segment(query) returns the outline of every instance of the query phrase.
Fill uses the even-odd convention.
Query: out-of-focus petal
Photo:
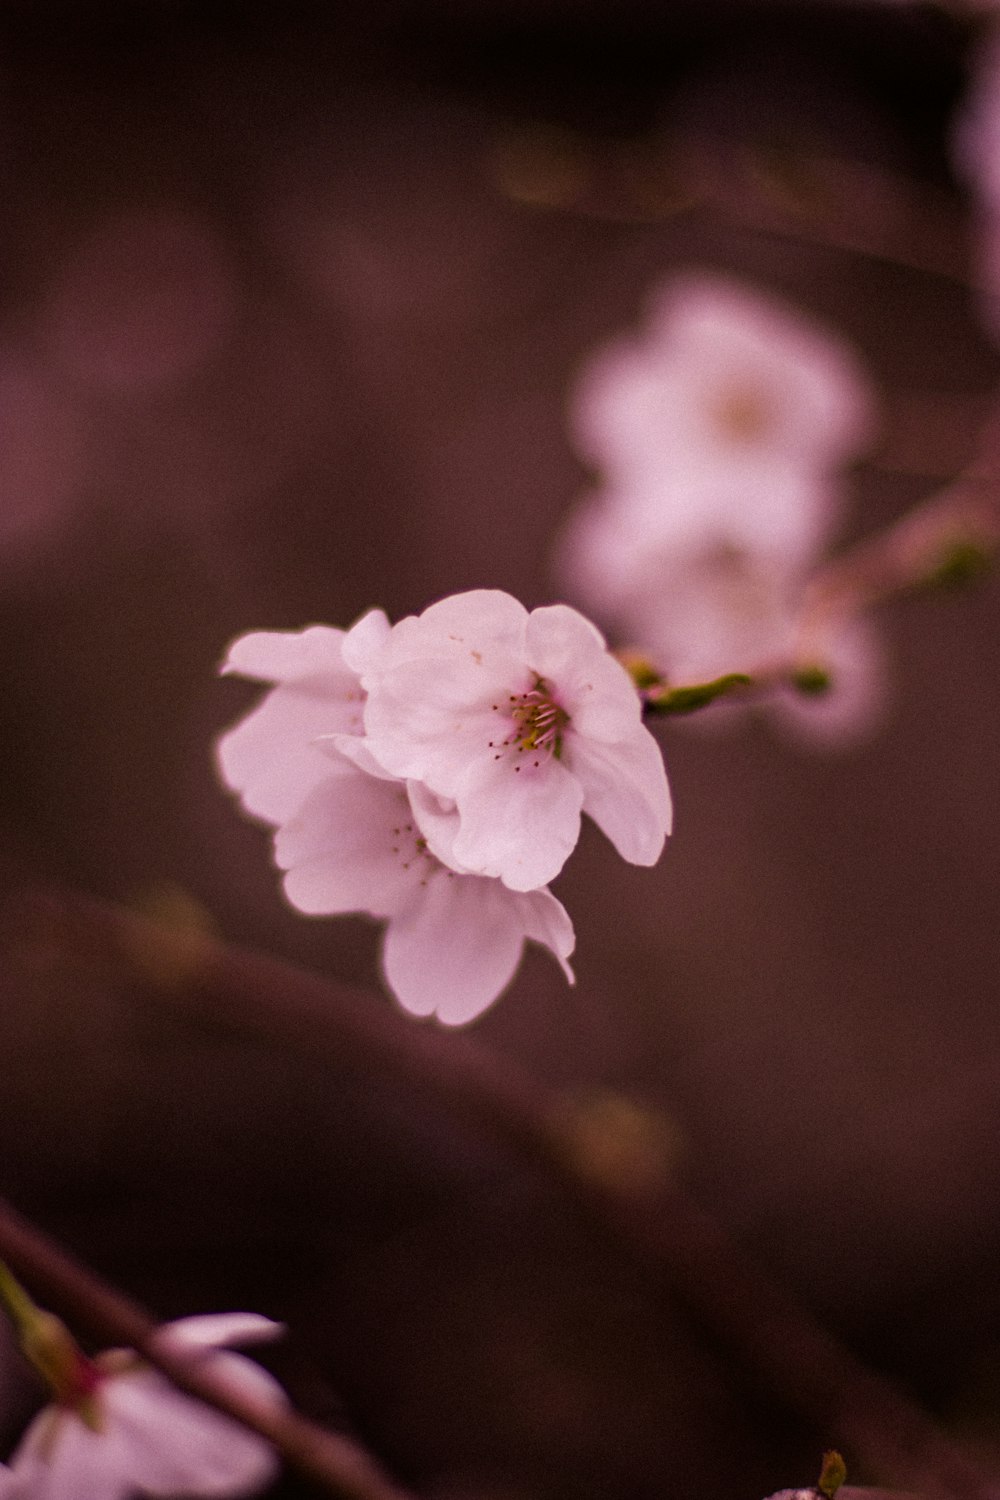
[[[274,1449],[264,1438],[228,1417],[174,1389],[154,1371],[144,1369],[107,1382],[105,1398],[107,1428],[103,1441],[116,1446],[122,1454],[122,1468],[137,1491],[160,1496],[183,1494],[208,1497],[252,1494],[264,1487],[276,1475],[279,1465]],[[229,1376],[241,1366],[257,1371],[253,1391],[272,1403],[285,1403],[279,1387],[263,1371],[235,1355],[216,1354],[215,1365]]]
[[[831,686],[824,694],[812,695],[789,691],[774,701],[774,711],[795,739],[812,748],[849,750],[872,735],[884,719],[890,692],[890,675],[883,638],[874,624],[867,619],[856,618],[840,622],[831,635],[820,663],[830,669]]]
[[[221,1348],[274,1341],[284,1335],[284,1325],[262,1315],[248,1312],[229,1313],[192,1315],[163,1325],[158,1329],[154,1341],[156,1346],[182,1353],[188,1349]]]

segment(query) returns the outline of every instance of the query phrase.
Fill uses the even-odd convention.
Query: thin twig
[[[83,1327],[97,1339],[133,1349],[180,1388],[248,1427],[270,1441],[290,1466],[319,1483],[337,1500],[414,1500],[388,1478],[371,1455],[354,1442],[314,1423],[289,1408],[262,1401],[228,1379],[200,1353],[178,1353],[159,1337],[158,1325],[138,1303],[109,1285],[53,1241],[4,1200],[0,1198],[0,1256],[36,1297],[78,1328]]]
[[[914,592],[960,582],[990,566],[1000,545],[1000,475],[996,463],[977,460],[966,472],[897,521],[822,565],[805,586],[790,653],[756,663],[743,671],[724,674],[707,683],[674,683],[659,677],[640,649],[628,648],[620,657],[634,674],[648,714],[659,715],[697,711],[720,698],[739,701],[756,700],[784,687],[804,692],[823,691],[828,644],[843,623],[868,609]]]

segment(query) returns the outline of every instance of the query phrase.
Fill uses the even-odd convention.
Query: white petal
[[[86,1427],[73,1412],[48,1406],[31,1423],[10,1460],[14,1482],[10,1484],[10,1495],[27,1500],[117,1500],[131,1500],[136,1489],[128,1471],[128,1456],[107,1430],[97,1433]]]
[[[270,1443],[240,1424],[174,1389],[168,1382],[151,1370],[142,1369],[109,1381],[103,1393],[108,1425],[102,1441],[119,1450],[122,1472],[127,1472],[136,1489],[154,1495],[220,1496],[250,1494],[264,1487],[277,1473],[278,1459]],[[247,1370],[254,1370],[254,1389],[268,1405],[285,1404],[280,1388],[259,1368],[235,1355],[217,1353],[206,1357],[214,1367],[247,1391]]]
[[[275,836],[275,856],[279,865],[288,871],[284,884],[289,901],[300,910],[312,914],[359,912],[388,917],[409,901],[421,878],[429,856],[417,846],[419,836],[403,784],[369,776],[345,762],[346,772],[327,781],[310,796],[296,815]]]
[[[454,802],[450,799],[442,799],[428,789],[423,783],[410,781],[406,784],[411,807],[418,826],[432,854],[451,870],[468,873],[454,855],[454,844],[460,830],[460,819]]]
[[[526,633],[526,652],[532,668],[553,684],[559,684],[568,670],[577,670],[581,664],[606,654],[606,642],[596,627],[575,609],[563,604],[536,608],[529,616]]]
[[[580,782],[560,760],[542,755],[536,768],[530,751],[520,757],[510,750],[499,759],[478,760],[469,767],[456,796],[460,817],[460,830],[454,844],[454,854],[461,865],[480,874],[499,877],[511,890],[526,891],[544,886],[556,877],[578,841],[583,792]],[[514,769],[522,761],[522,770]]]
[[[227,786],[239,793],[246,811],[276,825],[292,815],[318,784],[335,773],[330,758],[316,742],[320,736],[361,728],[362,694],[356,680],[345,673],[338,679],[313,680],[273,689],[243,720],[219,739],[216,752],[220,773]]]
[[[359,675],[364,672],[388,640],[391,628],[387,617],[382,609],[372,609],[360,618],[345,635],[343,643],[343,659],[348,666]]]
[[[365,730],[374,756],[394,775],[424,782],[441,796],[452,796],[471,758],[487,757],[508,695],[534,686],[528,666],[505,655],[488,673],[465,657],[452,659],[433,657],[411,659],[371,679],[371,689],[365,711]]]
[[[546,889],[522,893],[509,892],[511,899],[516,902],[519,919],[526,937],[547,947],[557,959],[568,982],[575,983],[575,976],[567,960],[575,949],[575,935],[571,920],[563,905]]]
[[[533,611],[529,624],[529,649],[533,666],[551,687],[555,698],[570,716],[573,730],[602,739],[619,740],[641,722],[641,707],[639,696],[627,672],[609,653],[599,632],[578,612],[563,604]]]
[[[523,658],[524,634],[528,616],[524,606],[510,595],[500,590],[473,590],[449,596],[424,610],[420,616],[401,621],[394,629],[385,650],[385,664],[389,666],[428,654],[468,660],[488,671],[490,657],[513,655]]]
[[[315,625],[298,632],[252,632],[238,638],[231,644],[221,670],[225,674],[233,673],[259,680],[276,683],[344,671],[342,648],[345,631],[322,625]]]
[[[365,736],[337,734],[322,739],[316,742],[317,746],[334,761],[339,757],[349,760],[354,766],[369,775],[383,780],[398,781],[399,779],[383,768],[372,752],[371,743]]]
[[[436,1015],[445,1024],[461,1026],[483,1012],[511,981],[523,950],[524,932],[517,904],[498,882],[439,871],[411,907],[388,924],[382,960],[388,984],[405,1009],[418,1016]]]
[[[614,745],[574,736],[571,749],[572,768],[584,787],[583,809],[598,825],[623,857],[631,863],[648,866],[657,862],[672,823],[671,799],[661,752],[652,735],[641,725],[638,732]]]
[[[283,1325],[261,1315],[245,1312],[194,1315],[163,1325],[158,1329],[155,1340],[156,1344],[182,1354],[187,1349],[206,1349],[273,1341],[283,1336],[285,1330]]]

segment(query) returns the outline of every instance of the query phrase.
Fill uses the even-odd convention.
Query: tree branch
[[[466,1126],[497,1133],[518,1155],[541,1163],[600,1231],[626,1243],[666,1280],[708,1331],[787,1407],[818,1428],[824,1441],[850,1453],[852,1462],[889,1483],[914,1485],[927,1495],[997,1500],[1000,1488],[958,1447],[943,1437],[926,1414],[858,1360],[737,1250],[718,1226],[674,1186],[667,1174],[647,1171],[594,1174],[583,1169],[563,1104],[527,1078],[485,1054],[467,1037],[420,1027],[372,1001],[280,961],[204,939],[185,949],[184,972],[176,970],[178,936],[141,918],[81,897],[50,893],[24,898],[20,918],[37,929],[42,924],[48,941],[72,954],[101,958],[120,979],[122,963],[149,982],[151,975],[172,975],[152,991],[164,1006],[202,1019],[206,1013],[242,1031],[317,1056],[365,1068],[391,1068],[430,1094]],[[82,1315],[88,1302],[87,1288],[58,1278],[40,1287],[33,1261],[38,1245],[27,1237],[18,1242],[10,1223],[0,1236],[0,1255],[8,1256],[32,1289],[52,1293],[59,1281]],[[151,1331],[128,1304],[97,1302],[112,1318],[106,1332],[143,1348]],[[283,1440],[282,1451],[301,1468],[312,1462],[305,1432]],[[399,1495],[393,1489],[342,1490],[372,1500]],[[48,1272],[52,1259],[42,1255],[41,1268]]]

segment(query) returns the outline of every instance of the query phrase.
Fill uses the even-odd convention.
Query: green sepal
[[[813,664],[797,667],[791,675],[791,681],[796,690],[804,695],[811,696],[820,696],[828,691],[832,685],[832,677],[828,670],[818,665]]]
[[[19,1342],[25,1356],[50,1388],[57,1403],[76,1409],[87,1426],[99,1431],[101,1414],[93,1396],[100,1382],[100,1374],[96,1366],[82,1351],[61,1319],[36,1304],[4,1263],[0,1260],[0,1300],[16,1328]]]
[[[967,537],[954,539],[942,547],[941,553],[933,568],[914,585],[916,590],[941,588],[945,589],[960,588],[977,581],[990,571],[994,560],[993,550],[985,543]]]
[[[696,711],[718,699],[752,686],[754,681],[750,676],[740,673],[730,673],[709,682],[673,688],[665,687],[661,693],[646,698],[649,710],[658,714],[684,714]]]
[[[846,1464],[841,1454],[835,1450],[830,1450],[824,1453],[821,1473],[816,1487],[820,1494],[827,1500],[832,1500],[846,1480],[847,1474]]]

